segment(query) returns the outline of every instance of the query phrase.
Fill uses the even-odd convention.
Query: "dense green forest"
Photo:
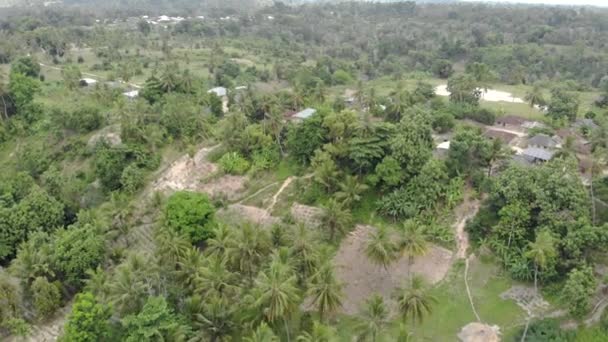
[[[257,2],[202,3],[185,1],[71,2],[43,7],[10,8],[0,12],[0,340],[117,341],[467,341],[482,333],[486,341],[608,341],[608,279],[608,9],[511,5],[384,3],[264,4]]]

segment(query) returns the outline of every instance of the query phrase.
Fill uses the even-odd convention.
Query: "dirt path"
[[[476,199],[471,200],[471,199],[467,193],[462,204],[455,209],[458,220],[457,219],[455,226],[455,231],[457,242],[457,251],[455,255],[456,259],[464,259],[465,261],[464,277],[465,285],[469,301],[473,312],[479,322],[481,322],[481,318],[476,310],[468,282],[468,277],[469,265],[471,256],[467,256],[467,251],[469,247],[469,241],[468,234],[465,229],[467,221],[475,216],[479,210],[480,206],[480,201]]]
[[[276,205],[278,198],[283,191],[290,185],[293,180],[298,178],[294,176],[290,176],[285,180],[280,188],[275,194],[273,197],[271,202],[267,209],[268,212],[271,212],[274,206]]]
[[[600,319],[604,311],[608,306],[608,298],[605,297],[597,303],[592,312],[591,316],[587,319],[584,322],[586,326],[590,326],[600,321]]]

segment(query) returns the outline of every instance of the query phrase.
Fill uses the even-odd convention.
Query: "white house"
[[[137,98],[139,95],[139,90],[134,90],[130,91],[123,93],[124,96],[131,100]]]

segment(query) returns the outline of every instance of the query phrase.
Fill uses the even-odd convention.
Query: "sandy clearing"
[[[264,227],[269,227],[280,222],[279,218],[271,216],[269,211],[267,210],[252,206],[248,206],[240,204],[233,204],[217,212],[217,216],[229,222],[233,222],[235,218],[245,220]]]
[[[479,89],[482,93],[481,99],[485,101],[492,102],[501,102],[522,103],[526,103],[522,98],[514,97],[511,93],[492,89]],[[447,84],[436,86],[435,93],[440,96],[450,96],[450,93],[447,89]]]
[[[290,210],[290,213],[295,222],[304,224],[310,227],[318,227],[321,223],[321,217],[324,212],[322,208],[313,207],[297,203],[293,203],[293,204]]]
[[[245,177],[241,176],[225,175],[212,179],[208,179],[218,171],[218,166],[210,162],[206,158],[208,154],[214,147],[200,149],[192,158],[188,155],[182,156],[170,165],[153,184],[154,191],[174,191],[187,190],[207,193],[210,197],[215,197],[224,195],[229,200],[234,200],[241,194],[245,187]],[[207,182],[203,181],[208,178]]]
[[[344,284],[344,298],[342,311],[347,314],[354,314],[358,313],[365,300],[375,293],[382,295],[390,303],[394,302],[391,297],[395,288],[404,284],[408,278],[408,270],[409,266],[407,257],[402,257],[392,265],[387,270],[370,262],[364,252],[365,246],[373,227],[364,225],[358,225],[355,230],[342,242],[333,260],[337,278]],[[412,266],[411,273],[419,274],[430,283],[434,284],[442,280],[452,264],[452,252],[446,249],[432,245],[424,256],[415,258]]]

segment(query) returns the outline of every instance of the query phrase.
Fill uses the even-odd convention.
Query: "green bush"
[[[249,169],[250,163],[244,158],[239,154],[235,152],[230,152],[221,157],[218,162],[223,172],[230,174],[242,175]]]
[[[51,283],[44,277],[39,277],[34,280],[31,287],[34,304],[38,317],[43,318],[48,317],[60,307],[61,301],[61,295],[59,287],[55,283]]]
[[[190,242],[195,243],[201,242],[213,237],[213,230],[215,226],[214,213],[215,215],[215,209],[207,195],[193,192],[182,191],[174,194],[168,199],[165,211],[165,224],[169,227],[184,235],[189,238]]]

